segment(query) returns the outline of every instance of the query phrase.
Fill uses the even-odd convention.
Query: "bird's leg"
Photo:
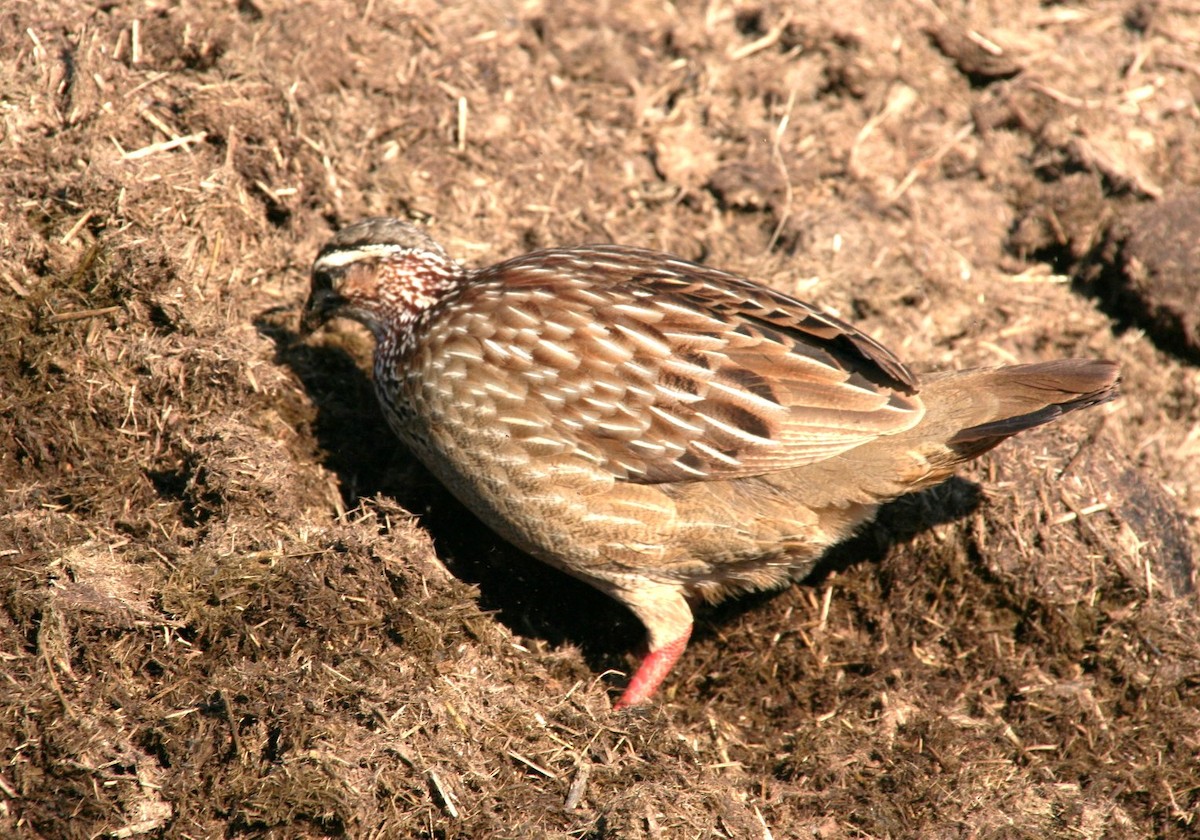
[[[639,704],[649,699],[663,681],[685,649],[692,630],[692,613],[678,588],[664,585],[654,585],[620,593],[619,597],[647,627],[649,651],[632,677],[625,691],[613,708],[618,710]]]
[[[643,659],[641,664],[629,682],[627,688],[613,708],[618,710],[639,704],[649,699],[670,671],[685,649],[691,633],[690,625],[683,635],[661,647],[651,650]]]

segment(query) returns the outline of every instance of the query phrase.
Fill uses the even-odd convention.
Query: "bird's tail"
[[[940,410],[954,418],[957,392],[971,408],[960,420],[961,427],[945,439],[946,446],[963,462],[989,450],[1010,436],[1050,422],[1067,413],[1111,401],[1118,393],[1119,369],[1115,363],[1101,360],[1068,359],[1055,361],[939,375],[927,380],[923,393],[934,411]],[[947,432],[951,424],[942,423]]]
[[[927,380],[922,391],[932,415],[926,433],[939,424],[946,433],[959,426],[943,440],[957,462],[970,460],[1017,433],[1052,422],[1064,414],[1110,401],[1116,396],[1120,371],[1114,362],[1088,359],[1064,359],[1036,364],[939,374]]]
[[[825,471],[840,474],[859,476],[858,493],[842,493],[855,501],[887,499],[940,482],[951,475],[959,464],[979,456],[1015,434],[1050,422],[1069,412],[1107,402],[1116,396],[1120,370],[1115,363],[1098,360],[1070,359],[1041,363],[935,374],[922,378],[920,396],[926,407],[926,415],[917,425],[899,434],[886,436],[809,468],[814,486],[821,486]]]

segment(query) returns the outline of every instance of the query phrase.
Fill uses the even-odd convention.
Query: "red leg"
[[[691,633],[690,623],[684,633],[676,639],[649,652],[645,657],[630,681],[625,691],[613,708],[618,710],[639,704],[649,699],[663,681],[685,649]]]

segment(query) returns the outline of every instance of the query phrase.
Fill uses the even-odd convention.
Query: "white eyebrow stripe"
[[[335,268],[344,266],[370,256],[377,256],[388,254],[403,253],[412,249],[398,248],[395,244],[368,243],[357,247],[332,251],[318,258],[314,267]]]

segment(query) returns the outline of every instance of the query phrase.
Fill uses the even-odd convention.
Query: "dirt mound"
[[[66,4],[25,0],[0,13],[0,429],[0,833],[7,837],[375,836],[380,837],[1187,837],[1199,823],[1200,637],[1195,571],[1200,501],[1200,381],[1189,279],[1200,173],[1195,16],[1178,4],[1011,5],[1001,17],[907,2],[823,4],[800,12],[785,4],[383,3]],[[368,336],[346,323],[303,341],[295,332],[312,256],[334,228],[362,216],[387,213],[427,222],[453,255],[476,265],[545,245],[608,241],[659,248],[753,276],[856,321],[922,371],[1077,355],[1120,361],[1124,399],[1009,443],[942,488],[896,502],[803,585],[710,608],[658,704],[621,715],[609,710],[641,628],[614,603],[503,545],[459,506],[389,435],[370,391]]]

